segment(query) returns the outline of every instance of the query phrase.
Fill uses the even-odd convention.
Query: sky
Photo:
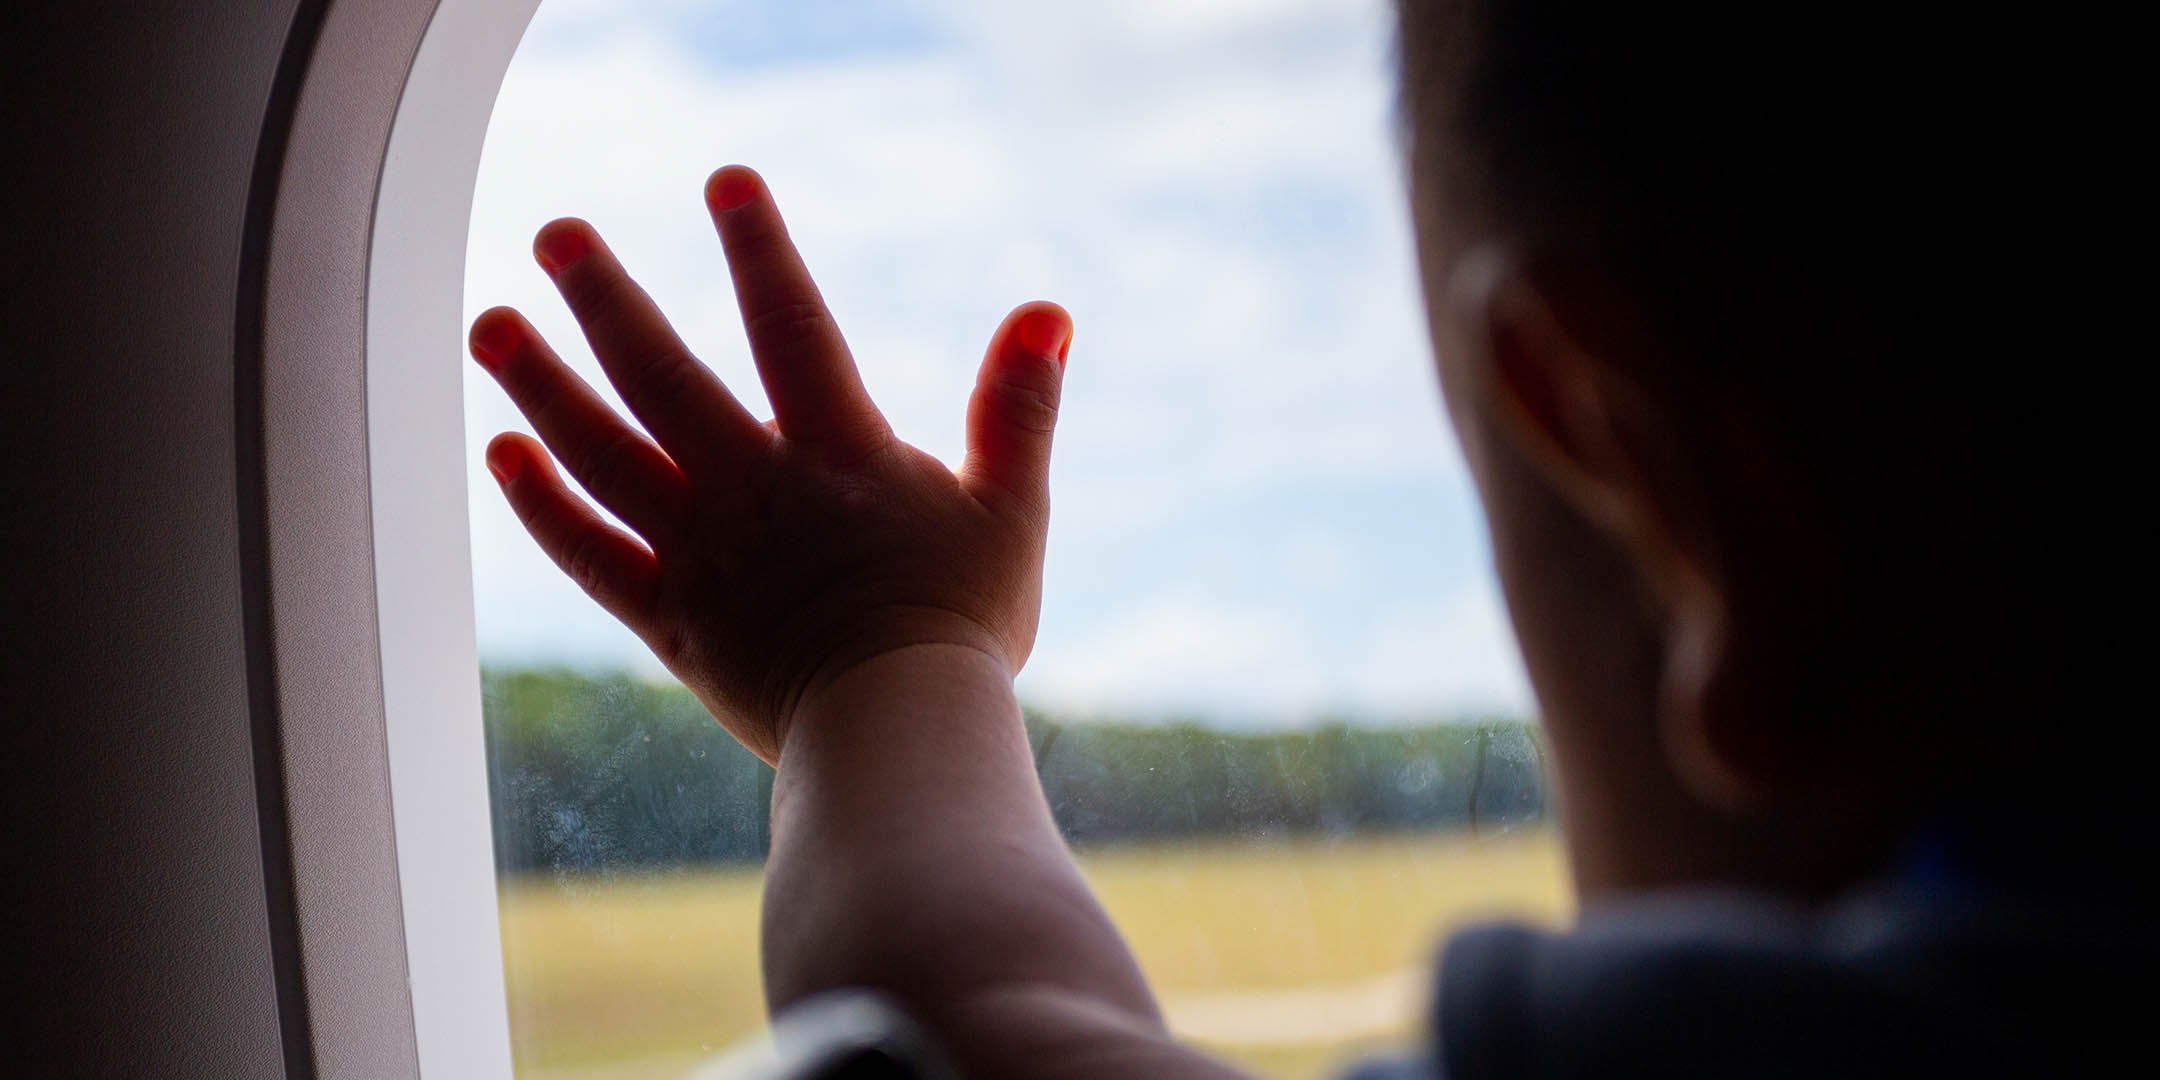
[[[531,234],[548,219],[574,213],[597,225],[703,358],[755,411],[765,409],[700,192],[714,167],[740,161],[764,173],[878,400],[902,437],[956,464],[966,398],[990,331],[1015,303],[1045,297],[1067,306],[1076,322],[1053,467],[1053,514],[1040,636],[1019,688],[1028,703],[1073,713],[1202,717],[1233,725],[1292,725],[1330,714],[1396,719],[1532,710],[1491,570],[1478,508],[1439,402],[1418,292],[1394,126],[1386,0],[1058,0],[832,0],[812,5],[753,0],[544,0],[508,73],[484,149],[469,241],[467,318],[496,303],[517,305],[596,386],[599,370],[529,251]],[[495,431],[530,428],[470,363],[465,383],[478,626],[483,661],[660,671],[639,643],[569,584],[523,534],[479,462]]]

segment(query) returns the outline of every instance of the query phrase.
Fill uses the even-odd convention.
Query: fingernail
[[[555,274],[575,264],[588,254],[591,246],[588,231],[578,224],[557,222],[543,228],[535,238],[534,249],[536,259],[547,273]]]
[[[708,183],[707,195],[710,205],[717,211],[730,211],[745,205],[757,196],[760,185],[759,179],[753,171],[741,166],[728,166],[715,173]]]
[[[522,328],[516,318],[506,313],[492,311],[482,315],[473,325],[469,343],[474,359],[491,374],[516,353],[521,343]]]
[[[1073,329],[1070,320],[1058,311],[1047,309],[1039,309],[1024,315],[1014,329],[1016,344],[1033,354],[1054,356],[1062,365],[1069,350]]]
[[[500,486],[507,486],[522,472],[523,462],[516,453],[492,447],[486,456],[486,464],[489,471]]]

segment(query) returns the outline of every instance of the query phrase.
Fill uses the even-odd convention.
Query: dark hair
[[[1950,119],[1971,106],[1952,100],[1925,36],[1933,20],[1852,17],[1837,5],[1622,5],[1572,0],[1402,0],[1404,95],[1415,151],[1467,210],[1535,242],[1562,244],[1603,271],[1627,279],[1678,347],[1716,361],[1736,379],[1821,385],[1825,368],[1866,363],[1888,378],[1925,367],[1931,352],[1906,324],[1929,319],[1908,296],[1915,272],[1942,269],[1942,238],[1958,227],[1948,195],[1980,173],[1974,147],[1960,145]],[[1809,365],[1743,360],[1762,353],[1767,334],[1786,350],[1807,349]]]
[[[2004,54],[1969,50],[1942,13],[1896,12],[1901,5],[1633,5],[1574,0],[1400,0],[1403,113],[1422,194],[1440,199],[1450,220],[1577,263],[1621,292],[1646,323],[1674,380],[1748,402],[1771,430],[1761,434],[1818,495],[1837,579],[1795,584],[1820,593],[1819,669],[1844,692],[1915,680],[1954,685],[2006,712],[2044,700],[2059,707],[2077,678],[2060,669],[2062,623],[2053,536],[2064,524],[2042,507],[2069,428],[2038,403],[2029,339],[2006,326],[2000,263],[1975,258],[1978,237],[2010,232],[2043,208],[2010,200],[1974,221],[1974,188],[2008,189],[2000,157],[2022,128],[1991,112]],[[1974,133],[1987,120],[2006,121],[1986,140]],[[1776,528],[1775,521],[1751,520],[1736,530]]]

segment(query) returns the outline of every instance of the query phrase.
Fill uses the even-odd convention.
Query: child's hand
[[[777,418],[761,425],[693,355],[588,224],[566,218],[542,229],[534,250],[574,313],[611,382],[651,437],[617,416],[512,309],[494,308],[475,320],[470,347],[581,486],[644,541],[610,525],[563,483],[545,452],[527,436],[505,432],[488,445],[486,462],[524,526],[568,576],[641,637],[746,747],[776,763],[795,706],[823,683],[869,657],[927,642],[976,647],[1016,673],[1029,654],[1037,626],[1051,440],[1071,323],[1061,308],[1044,302],[1025,305],[1009,315],[992,340],[968,409],[966,463],[957,475],[935,458],[897,439],[861,384],[856,367],[759,176],[744,167],[729,167],[712,176],[705,193],[725,250],[752,352]]]

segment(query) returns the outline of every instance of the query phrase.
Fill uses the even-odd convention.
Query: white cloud
[[[1402,710],[1446,701],[1463,712],[1514,715],[1532,715],[1534,704],[1524,667],[1497,587],[1489,581],[1471,586],[1436,609],[1403,608],[1378,621],[1370,634],[1362,663],[1356,669],[1356,686],[1376,707]]]
[[[527,251],[533,229],[567,212],[594,220],[710,364],[756,408],[763,405],[698,192],[712,167],[742,160],[766,173],[865,370],[865,378],[903,435],[950,460],[958,456],[963,402],[986,335],[1012,303],[1043,296],[1066,303],[1078,321],[1055,476],[1058,509],[1044,636],[1027,688],[1048,703],[1138,708],[1341,701],[1446,709],[1502,688],[1414,663],[1422,641],[1489,659],[1511,651],[1503,629],[1448,607],[1487,582],[1467,493],[1436,403],[1389,129],[1384,5],[1376,0],[1032,5],[936,0],[911,10],[941,34],[939,46],[876,48],[739,66],[714,63],[695,21],[748,10],[737,5],[547,0],[505,86],[483,161],[468,268],[467,309],[516,304],[592,379],[599,373]],[[476,457],[492,431],[523,425],[485,378],[469,373],[476,567],[483,648],[490,656],[632,662],[643,652],[555,574],[496,502]],[[1191,507],[1235,504],[1272,519],[1307,546],[1280,562],[1306,575],[1286,597],[1267,581],[1180,593],[1135,568],[1191,546]],[[1329,492],[1356,484],[1430,494],[1431,502],[1394,511],[1430,528],[1434,561],[1391,590],[1385,575],[1345,570],[1424,556],[1347,533],[1317,509]],[[1389,607],[1387,639],[1323,600],[1337,586]],[[1381,652],[1421,670],[1387,671]]]
[[[1293,615],[1277,610],[1216,604],[1167,595],[1111,617],[1081,641],[1044,643],[1023,678],[1023,688],[1032,698],[1055,701],[1082,711],[1116,711],[1136,698],[1168,710],[1294,716],[1319,698],[1324,686],[1309,660],[1315,641]]]
[[[1042,641],[1021,683],[1028,695],[1079,710],[1115,713],[1137,699],[1163,709],[1209,715],[1232,722],[1270,724],[1315,720],[1331,714],[1414,719],[1441,710],[1458,714],[1530,715],[1534,705],[1496,588],[1480,581],[1433,608],[1404,605],[1351,627],[1321,627],[1307,611],[1254,598],[1207,598],[1174,590],[1107,618],[1083,635]]]

